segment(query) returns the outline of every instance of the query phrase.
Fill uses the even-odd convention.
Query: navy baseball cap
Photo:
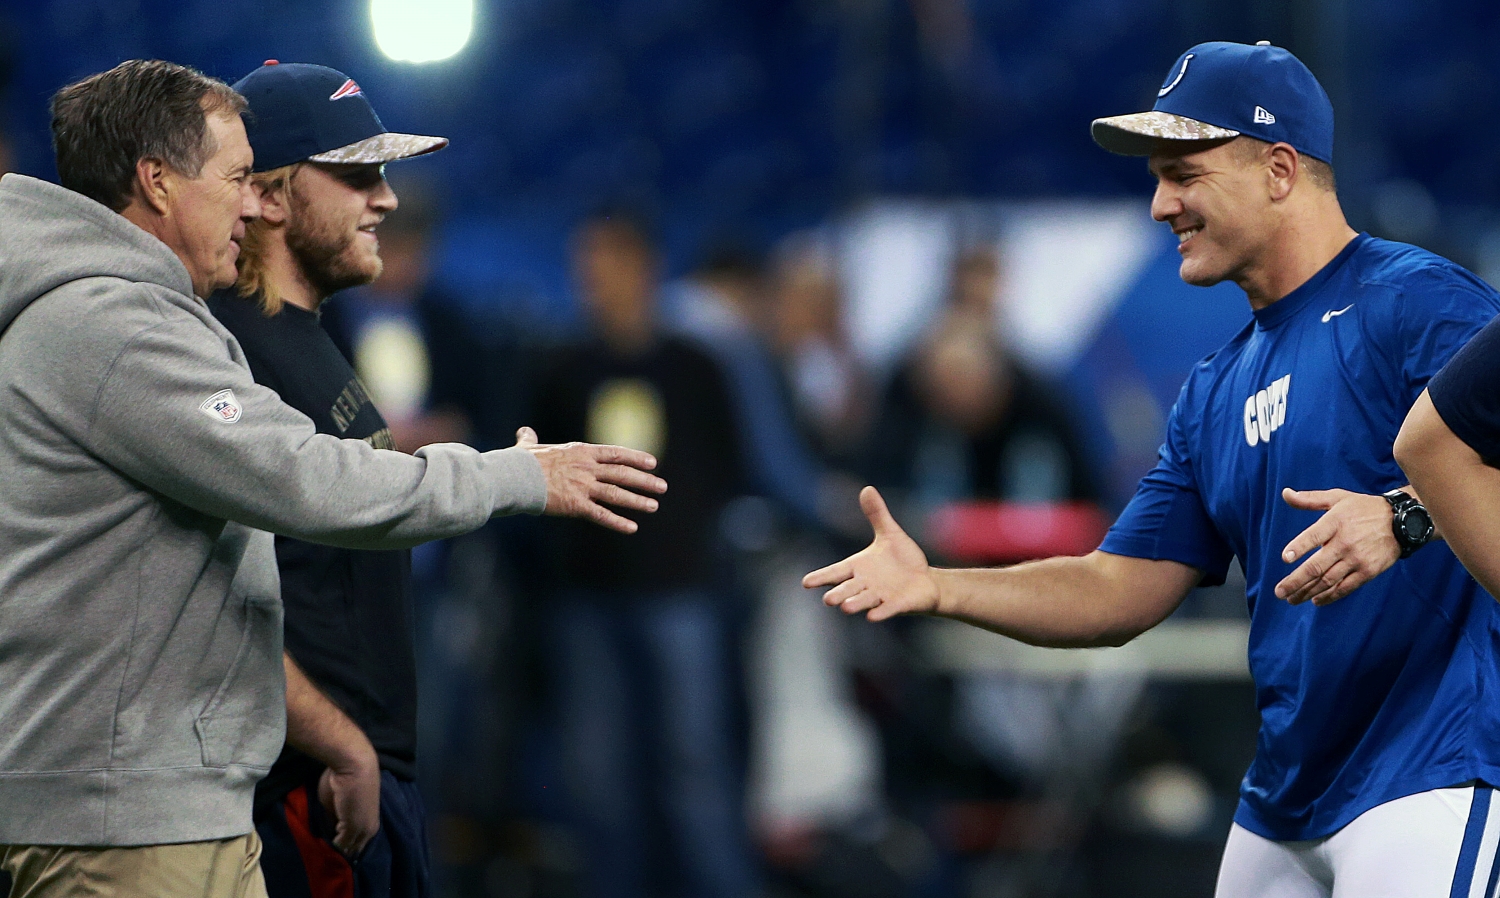
[[[1272,143],[1285,142],[1303,154],[1332,164],[1334,119],[1332,106],[1324,90],[1309,69],[1289,51],[1263,42],[1253,45],[1211,41],[1193,47],[1183,54],[1167,75],[1152,111],[1096,119],[1091,125],[1092,138],[1106,150],[1123,155],[1143,156],[1151,154],[1155,140],[1215,140],[1245,135]]]
[[[262,172],[303,161],[358,164],[383,163],[436,151],[448,145],[447,138],[387,132],[359,85],[342,73],[325,66],[269,61],[232,86],[248,101],[247,134],[254,156],[254,171]]]

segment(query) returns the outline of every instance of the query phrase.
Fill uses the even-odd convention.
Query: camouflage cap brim
[[[1111,153],[1130,156],[1151,156],[1154,143],[1159,140],[1190,141],[1220,140],[1240,136],[1241,132],[1217,126],[1175,114],[1156,111],[1148,111],[1093,120],[1091,134],[1096,143]]]
[[[449,142],[448,138],[387,132],[330,151],[309,157],[309,161],[342,164],[361,164],[384,163],[426,154],[446,147]]]

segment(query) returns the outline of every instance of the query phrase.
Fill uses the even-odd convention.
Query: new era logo
[[[352,96],[362,95],[362,90],[354,80],[350,79],[344,82],[344,84],[329,97],[330,101]]]
[[[1276,117],[1266,109],[1260,106],[1256,106],[1253,115],[1253,121],[1257,124],[1274,124],[1276,121]]]

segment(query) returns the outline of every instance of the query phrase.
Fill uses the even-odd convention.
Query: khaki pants
[[[135,847],[0,846],[0,868],[14,878],[10,898],[60,898],[78,896],[89,898],[267,898],[259,863],[262,845],[254,831],[238,838],[215,841]]]

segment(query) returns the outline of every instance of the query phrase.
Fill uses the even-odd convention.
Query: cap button
[[[1267,40],[1263,40],[1256,42],[1255,46],[1272,46],[1271,42]]]
[[[262,64],[266,66],[270,66],[279,65],[279,61],[276,59],[268,59]]]

